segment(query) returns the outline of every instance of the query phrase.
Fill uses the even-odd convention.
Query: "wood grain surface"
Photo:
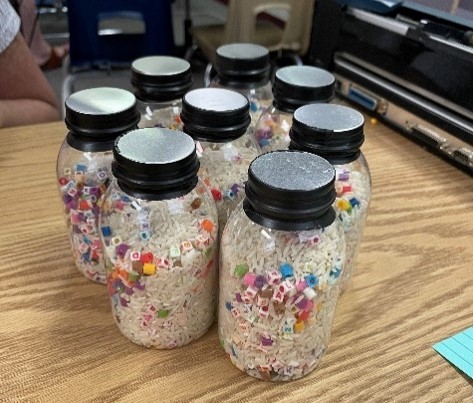
[[[149,350],[133,344],[121,334],[113,321],[106,288],[85,279],[73,265],[55,179],[56,156],[67,130],[62,123],[0,130],[0,402],[282,402],[395,401],[402,402],[473,401],[473,382],[432,350],[432,344],[473,325],[473,179],[384,126],[367,123],[367,135],[363,149],[371,168],[373,183],[373,196],[364,238],[351,286],[339,301],[329,349],[319,366],[311,375],[295,382],[278,384],[256,380],[235,369],[220,347],[215,324],[205,336],[187,346],[169,351]]]

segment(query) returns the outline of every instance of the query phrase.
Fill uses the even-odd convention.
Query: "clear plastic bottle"
[[[216,207],[206,187],[197,176],[199,164],[193,140],[182,132],[168,129],[146,128],[132,131],[118,138],[114,147],[115,160],[112,167],[115,178],[103,198],[103,211],[100,222],[103,242],[106,248],[108,288],[115,320],[121,332],[134,343],[147,347],[166,349],[182,346],[202,336],[214,321],[217,297],[217,238],[218,228]]]
[[[221,46],[216,50],[216,59],[214,67],[217,73],[210,83],[210,87],[229,89],[237,92],[247,97],[250,104],[250,109],[251,123],[248,130],[253,131],[255,125],[263,110],[270,106],[273,100],[272,88],[270,80],[270,59],[268,50],[262,46],[250,43],[234,43]]]
[[[289,135],[289,131],[291,127],[293,114],[296,109],[306,104],[330,102],[334,98],[335,92],[335,77],[328,71],[318,68],[310,66],[288,66],[277,70],[273,87],[273,91],[274,99],[272,105],[267,108],[261,115],[254,129],[254,135],[257,142],[260,146],[263,153],[274,150],[287,149],[290,141]]]
[[[250,122],[249,111],[249,104],[247,98],[240,94],[230,90],[215,88],[203,88],[188,92],[183,98],[182,120],[184,124],[183,130],[195,140],[200,158],[201,167],[199,174],[209,188],[213,197],[216,201],[219,218],[219,226],[222,231],[230,213],[244,197],[244,184],[247,179],[248,168],[251,162],[259,153],[259,148],[247,130]]]
[[[220,249],[219,334],[222,345],[236,367],[254,377],[274,381],[287,381],[299,378],[311,372],[325,353],[330,337],[336,305],[339,295],[339,284],[345,258],[345,244],[343,230],[333,208],[335,171],[331,165],[322,158],[308,153],[289,151],[276,151],[261,155],[250,165],[245,199],[232,214],[223,232]]]
[[[101,283],[105,283],[105,273],[102,248],[98,226],[97,226],[100,209],[99,199],[106,190],[110,180],[113,143],[120,134],[136,128],[139,118],[135,97],[130,92],[120,89],[103,87],[79,91],[69,96],[65,102],[66,117],[65,122],[69,131],[60,148],[57,161],[57,177],[60,196],[64,204],[64,210],[74,261],[78,269],[86,278]]]
[[[316,154],[324,158],[336,168],[336,188],[337,196],[334,206],[344,229],[347,248],[345,269],[341,279],[341,292],[345,291],[349,284],[353,271],[362,238],[371,196],[371,177],[369,168],[366,160],[360,149],[364,141],[364,119],[362,114],[355,110],[346,106],[331,104],[315,104],[303,106],[294,113],[293,125],[290,132],[290,149],[304,151]]]
[[[135,91],[135,95],[137,99],[137,107],[141,115],[141,119],[138,125],[139,128],[154,127],[168,128],[176,130],[182,130],[182,123],[180,119],[180,114],[182,106],[182,96],[192,87],[193,79],[190,64],[185,60],[179,58],[167,56],[149,56],[137,59],[132,63],[131,70],[131,83]]]

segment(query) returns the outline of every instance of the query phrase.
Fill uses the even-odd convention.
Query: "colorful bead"
[[[279,268],[283,279],[294,276],[293,275],[293,267],[288,263],[282,263]]]
[[[118,235],[117,237],[113,237],[111,240],[111,244],[114,246],[117,246],[122,243],[122,241],[120,237]]]
[[[317,286],[319,281],[316,275],[311,274],[305,277],[305,281],[308,287],[315,287]]]
[[[316,297],[316,293],[314,289],[310,288],[307,288],[303,290],[303,294],[310,300],[314,299]]]
[[[257,295],[258,291],[257,289],[251,286],[248,286],[244,294],[244,295],[249,296],[252,300]]]
[[[142,241],[146,241],[150,239],[150,232],[146,230],[142,231],[140,231],[139,236],[140,234],[140,238]]]
[[[138,251],[133,251],[130,253],[130,257],[131,261],[139,261],[141,256],[140,252]]]
[[[209,233],[211,233],[215,226],[213,222],[211,220],[205,219],[202,222],[201,226],[203,230]]]
[[[333,268],[331,272],[330,271],[330,276],[333,278],[337,278],[339,277],[341,273],[341,269],[339,268]]]
[[[226,199],[233,200],[235,199],[235,195],[232,190],[228,189],[229,190],[225,190],[224,194],[224,198]]]
[[[305,310],[301,312],[300,312],[298,316],[299,320],[304,321],[306,321],[308,318],[310,314],[310,312]]]
[[[171,258],[175,258],[180,256],[180,250],[179,246],[175,245],[173,245],[170,247],[170,251],[169,253]]]
[[[272,346],[273,342],[271,338],[270,337],[266,337],[262,336],[261,340],[261,344],[264,346]]]
[[[249,272],[245,274],[243,280],[245,284],[249,286],[253,286],[256,276],[254,273],[252,273]]]
[[[272,271],[267,274],[267,280],[270,285],[277,285],[281,279],[282,278],[281,274],[277,271]]]
[[[152,263],[154,259],[153,253],[149,252],[143,252],[145,253],[141,253],[140,260],[143,263]]]
[[[262,318],[267,318],[269,315],[269,307],[267,306],[263,306],[259,308],[258,315]]]
[[[231,187],[231,191],[232,191],[234,195],[237,195],[240,187],[240,185],[235,183],[235,185],[234,183]]]
[[[166,318],[168,316],[169,312],[168,310],[160,309],[162,310],[158,310],[157,315],[160,318]]]
[[[304,290],[308,286],[305,279],[301,279],[297,281],[296,286],[297,291],[300,292]]]
[[[354,198],[350,198],[349,201],[352,207],[355,208],[359,206],[360,206],[360,202],[357,198],[353,197]]]
[[[192,202],[191,204],[191,208],[195,210],[199,208],[201,206],[202,202],[203,201],[199,198],[195,198]]]
[[[185,241],[181,243],[181,249],[182,253],[186,253],[193,249],[192,243],[188,241]]]
[[[213,195],[214,200],[218,201],[222,200],[222,192],[216,188],[212,188],[211,191],[212,197]]]
[[[238,264],[235,268],[234,272],[235,276],[240,277],[238,278],[243,278],[244,275],[248,272],[249,268],[247,264]]]
[[[342,193],[344,194],[346,193],[350,193],[352,192],[352,188],[351,185],[343,185],[342,189]]]
[[[265,285],[266,281],[265,277],[262,275],[257,275],[254,280],[254,286],[259,289],[260,289]]]
[[[351,204],[348,201],[344,199],[341,199],[337,201],[337,207],[342,210],[344,211],[351,212],[352,208]]]
[[[127,244],[121,243],[116,248],[116,253],[120,258],[124,258],[129,248]]]
[[[300,320],[298,320],[294,325],[294,329],[295,333],[302,333],[304,331],[305,327],[304,321]]]
[[[154,275],[156,272],[156,265],[152,263],[145,263],[142,270],[144,275]]]
[[[341,181],[348,181],[350,176],[350,173],[348,171],[345,171],[338,173],[338,180]]]

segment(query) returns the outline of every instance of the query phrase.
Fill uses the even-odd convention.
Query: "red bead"
[[[63,186],[67,184],[68,183],[68,179],[63,177],[61,177],[60,179],[59,177],[59,181],[58,179],[60,185]]]
[[[150,252],[144,252],[146,253],[141,253],[140,261],[143,263],[152,263],[154,258],[152,253]]]
[[[80,202],[79,209],[82,210],[90,210],[92,207],[87,200],[83,200]]]
[[[310,312],[306,311],[302,311],[298,316],[300,320],[305,321],[308,319]]]
[[[222,192],[219,190],[215,188],[212,188],[211,191],[213,198],[217,201],[222,200]]]

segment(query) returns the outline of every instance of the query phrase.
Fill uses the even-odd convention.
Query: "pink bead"
[[[297,291],[300,292],[307,288],[307,284],[305,280],[306,279],[302,279],[297,282],[296,287]]]
[[[247,272],[244,276],[244,283],[249,286],[253,286],[256,276],[254,273]]]

